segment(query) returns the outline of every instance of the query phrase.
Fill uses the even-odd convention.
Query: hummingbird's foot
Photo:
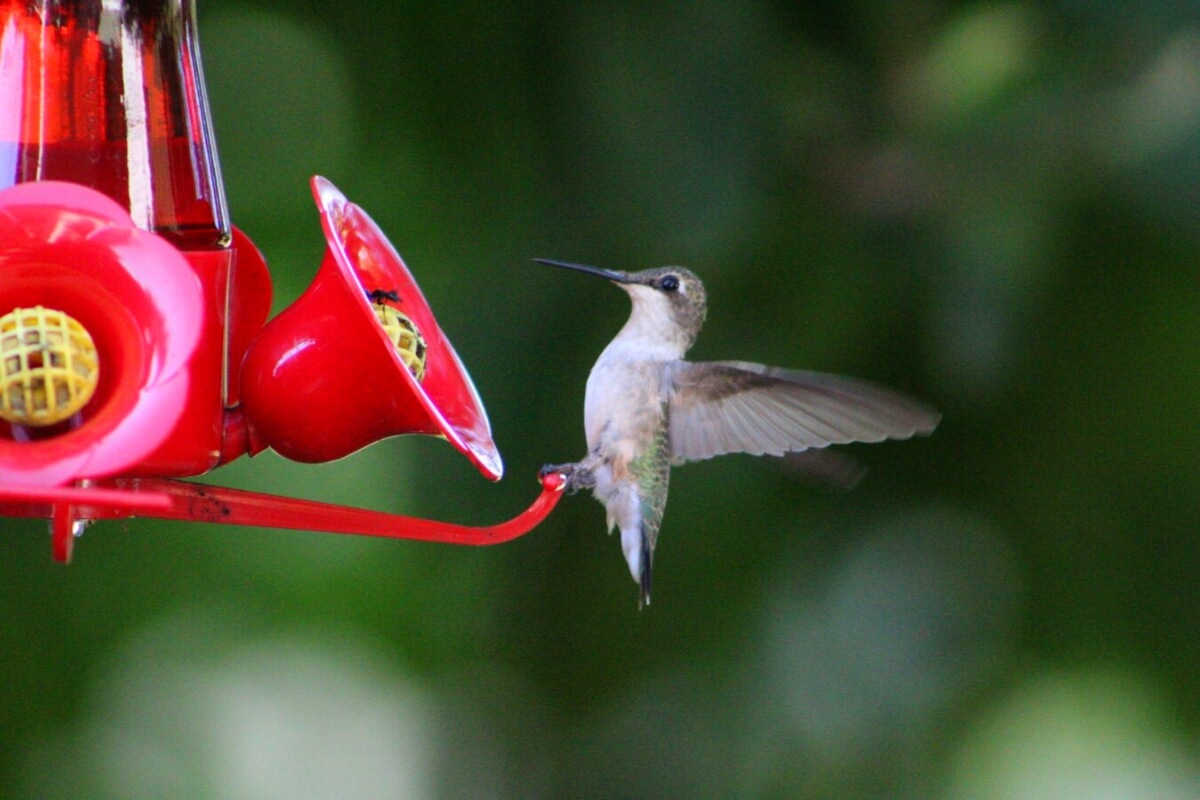
[[[574,494],[582,489],[592,489],[595,485],[595,479],[593,474],[578,463],[568,463],[564,464],[543,466],[539,472],[539,477],[543,477],[549,474],[561,474],[564,479],[563,491],[569,494]]]

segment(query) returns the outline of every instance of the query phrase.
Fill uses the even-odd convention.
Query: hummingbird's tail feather
[[[650,539],[644,533],[641,519],[635,518],[632,523],[621,528],[622,548],[632,577],[639,587],[639,610],[649,604],[651,592],[653,548]]]
[[[641,563],[642,569],[639,581],[640,592],[639,597],[639,611],[650,604],[651,600],[653,553],[648,537],[642,536],[641,547]]]
[[[653,556],[663,506],[665,502],[665,492],[651,504],[643,503],[641,491],[633,483],[625,483],[608,496],[606,505],[610,521],[616,522],[621,534],[621,546],[632,578],[639,587],[639,609],[649,604],[651,595]]]

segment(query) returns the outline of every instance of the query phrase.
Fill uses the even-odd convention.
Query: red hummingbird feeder
[[[260,252],[228,219],[200,65],[192,0],[0,0],[0,499],[0,516],[49,518],[54,559],[69,562],[74,539],[94,520],[139,516],[473,544],[494,544],[525,534],[549,514],[562,494],[562,476],[544,475],[541,494],[524,513],[495,527],[470,527],[183,481],[269,447],[294,460],[319,463],[344,457],[381,438],[412,433],[444,437],[491,481],[504,471],[478,392],[401,257],[369,216],[321,176],[311,180],[328,249],[312,285],[298,300],[268,323],[272,281]]]

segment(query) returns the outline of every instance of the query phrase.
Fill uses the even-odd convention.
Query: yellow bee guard
[[[372,306],[380,324],[398,352],[406,367],[418,382],[422,381],[425,374],[426,352],[426,343],[413,322],[405,315],[393,307],[382,302],[373,302]]]
[[[17,308],[0,317],[0,418],[11,423],[32,426],[47,426],[66,420],[84,407],[93,396],[98,382],[99,366],[97,350],[90,334],[77,320],[58,310],[36,306],[30,308]]]

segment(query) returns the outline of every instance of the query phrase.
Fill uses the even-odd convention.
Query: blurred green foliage
[[[337,464],[302,468],[268,455],[225,467],[211,481],[470,523],[507,519],[535,497],[537,467],[583,455],[582,393],[589,366],[628,314],[625,296],[598,282],[531,264],[536,255],[631,269],[682,262],[706,279],[711,311],[695,359],[737,358],[865,376],[931,399],[946,414],[932,439],[850,449],[872,469],[854,493],[830,494],[799,481],[786,461],[731,457],[677,469],[658,553],[655,604],[641,614],[618,547],[591,498],[566,498],[541,529],[504,547],[477,549],[133,520],[90,528],[68,569],[51,564],[42,522],[0,522],[1,794],[7,797],[472,797],[1055,798],[1192,798],[1200,795],[1200,471],[1200,336],[1200,10],[1185,2],[980,2],[416,3],[200,0],[200,37],[232,216],[267,255],[281,309],[307,286],[324,250],[306,179],[323,173],[372,214],[406,258],[484,397],[509,475],[491,486],[442,441],[389,440]]]

